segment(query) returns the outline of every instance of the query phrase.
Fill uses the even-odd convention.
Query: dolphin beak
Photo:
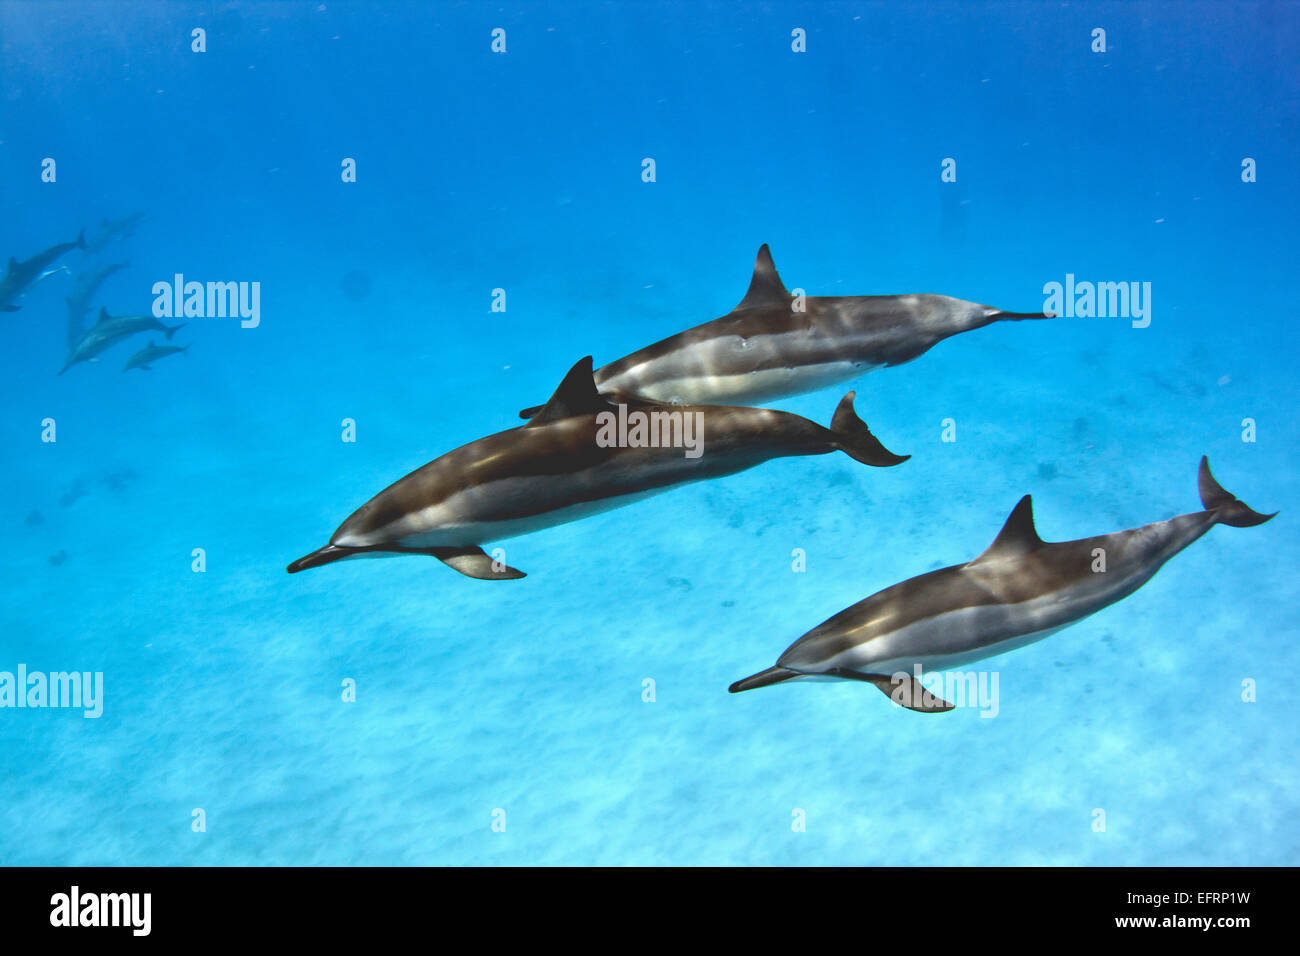
[[[781,682],[802,676],[799,672],[778,666],[774,666],[736,682],[729,687],[729,692],[733,694]]]
[[[303,570],[328,564],[356,553],[356,549],[340,547],[330,544],[316,550],[294,561],[286,567],[287,572],[291,574],[299,572]]]
[[[999,310],[994,310],[989,317],[992,321],[1009,320],[1031,320],[1038,319],[1057,318],[1054,314],[1042,312],[1011,312]]]

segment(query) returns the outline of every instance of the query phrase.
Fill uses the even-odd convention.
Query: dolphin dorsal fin
[[[105,322],[109,317],[106,307],[101,306],[100,310],[97,317],[97,324]]]
[[[1031,495],[1026,495],[1020,500],[1011,513],[1002,529],[991,545],[975,561],[980,561],[988,559],[1021,555],[1033,550],[1044,543],[1037,533],[1034,523]]]
[[[524,427],[533,427],[566,418],[608,410],[610,403],[598,393],[593,376],[593,360],[590,355],[577,362],[569,371],[547,403]]]
[[[12,274],[14,270],[17,263],[13,256],[9,257],[7,267],[8,273]]]
[[[792,295],[785,287],[775,267],[768,245],[765,243],[760,247],[750,285],[745,296],[733,311],[763,306],[780,305],[787,305]]]

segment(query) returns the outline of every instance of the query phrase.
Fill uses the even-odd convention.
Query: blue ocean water
[[[0,670],[102,672],[104,712],[0,708],[0,864],[1293,864],[1300,860],[1300,751],[1292,704],[1299,671],[1296,312],[1299,10],[1292,4],[101,3],[0,1],[0,255],[21,258],[138,211],[148,218],[95,255],[71,251],[4,322],[0,480],[9,531],[1,561]],[[578,357],[604,362],[733,308],[766,241],[787,284],[817,295],[935,291],[1015,310],[1040,309],[1050,281],[1150,281],[1150,326],[1100,317],[992,325],[857,381],[857,410],[889,448],[914,457],[896,469],[868,469],[842,455],[787,459],[504,544],[523,581],[481,584],[423,557],[347,562],[289,577],[283,570],[388,483],[455,446],[518,423],[517,409],[543,401]],[[1128,599],[1052,637],[989,663],[1000,673],[999,713],[911,714],[862,683],[800,683],[731,696],[728,683],[767,666],[801,633],[880,588],[981,552],[1022,494],[1033,493],[1039,531],[1051,541],[1102,534],[1198,509],[1196,463],[1205,453],[1226,488],[1279,519],[1256,529],[1215,528]],[[258,281],[261,322],[191,317],[174,341],[191,349],[144,372],[118,371],[144,335],[58,376],[66,351],[64,302],[79,271],[125,260],[94,300],[114,314],[151,312],[157,281]],[[826,424],[843,388],[770,403]]]

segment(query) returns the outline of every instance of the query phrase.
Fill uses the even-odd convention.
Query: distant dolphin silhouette
[[[21,306],[14,305],[13,301],[23,294],[29,287],[41,278],[47,268],[70,250],[76,248],[85,248],[84,228],[75,241],[51,246],[27,260],[18,263],[13,257],[9,258],[6,274],[0,281],[0,312],[11,312],[19,310]]]
[[[937,294],[809,297],[798,299],[785,288],[766,243],[759,250],[750,286],[744,298],[729,314],[659,341],[595,370],[596,387],[615,401],[634,398],[673,403],[755,403],[799,394],[850,381],[877,367],[898,365],[916,358],[945,338],[999,321],[1052,318],[1044,313],[1010,312]],[[538,410],[530,407],[519,414],[526,419]]]
[[[74,348],[85,332],[84,318],[91,306],[91,302],[100,285],[111,275],[127,267],[128,262],[110,264],[98,269],[80,273],[76,277],[73,290],[65,300],[67,307],[66,339],[69,350]]]
[[[125,372],[133,369],[152,370],[152,363],[162,358],[187,352],[189,346],[178,347],[160,345],[151,341],[148,345],[130,356],[122,369]]]
[[[1257,513],[1219,486],[1203,456],[1199,471],[1199,492],[1205,510],[1103,536],[1056,543],[1043,542],[1035,530],[1030,496],[1023,497],[990,547],[973,561],[924,574],[883,590],[842,611],[801,637],[780,656],[776,665],[730,685],[734,693],[801,678],[837,678],[870,682],[903,706],[920,711],[944,711],[953,707],[920,686],[913,675],[916,664],[926,671],[952,669],[1035,642],[1126,597],[1142,586],[1171,558],[1218,524],[1250,528],[1274,517]],[[1104,570],[1097,570],[1098,554],[1104,558]]]
[[[484,579],[519,578],[523,573],[492,561],[479,545],[550,527],[633,502],[684,483],[732,474],[777,457],[827,454],[837,449],[870,466],[887,467],[907,460],[886,450],[852,409],[852,391],[839,403],[829,429],[791,413],[745,407],[705,406],[668,407],[651,403],[628,404],[627,411],[701,416],[704,444],[699,457],[685,457],[681,448],[609,446],[599,441],[599,415],[617,411],[594,387],[590,356],[575,364],[544,408],[526,424],[474,441],[441,456],[393,484],[353,513],[334,533],[328,544],[288,565],[289,574],[347,558],[411,553],[432,555],[466,576]]]
[[[110,316],[105,308],[101,308],[96,324],[87,330],[71,351],[59,373],[61,375],[76,363],[97,360],[98,355],[134,334],[145,331],[162,331],[168,340],[185,324],[167,326],[151,316],[139,315]]]
[[[132,236],[140,223],[147,220],[147,215],[141,211],[129,215],[117,220],[103,219],[100,228],[86,243],[84,248],[87,255],[92,255],[105,249],[111,242]]]

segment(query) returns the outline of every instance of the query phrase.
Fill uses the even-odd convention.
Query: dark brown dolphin
[[[774,458],[843,452],[866,464],[885,468],[907,460],[886,450],[854,412],[852,391],[839,403],[829,429],[794,414],[767,409],[718,406],[674,406],[637,402],[618,407],[597,393],[592,377],[592,360],[588,357],[575,364],[545,407],[525,425],[482,438],[445,454],[391,485],[351,515],[324,546],[287,566],[290,573],[352,557],[418,553],[432,555],[465,575],[485,579],[522,577],[522,573],[493,561],[480,547],[484,543],[517,536],[614,508],[684,483],[733,474]],[[661,435],[684,435],[687,426],[699,434],[697,455],[666,440],[653,447],[609,439],[616,423],[640,415]]]

